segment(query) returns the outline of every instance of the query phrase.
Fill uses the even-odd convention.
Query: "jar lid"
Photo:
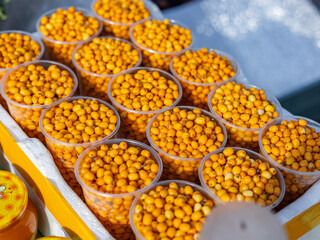
[[[28,195],[26,186],[22,180],[17,176],[9,172],[0,170],[0,230],[4,229],[13,223],[21,217],[25,210],[27,206],[28,200]]]

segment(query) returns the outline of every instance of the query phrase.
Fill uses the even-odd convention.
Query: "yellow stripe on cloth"
[[[294,240],[299,238],[301,237],[317,226],[320,225],[320,203],[317,203],[292,219],[285,224],[283,225],[286,227],[289,237],[290,240]]]

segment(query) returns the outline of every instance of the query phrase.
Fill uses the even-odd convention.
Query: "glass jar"
[[[38,219],[37,213],[34,205],[30,199],[28,199],[28,194],[26,186],[20,178],[13,174],[9,172],[0,170],[0,239],[11,240],[31,240],[35,239],[37,231]]]

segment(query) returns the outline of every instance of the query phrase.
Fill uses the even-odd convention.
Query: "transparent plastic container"
[[[70,7],[60,7],[62,8],[57,8],[46,12],[42,15],[39,18],[36,25],[37,31],[37,32],[42,39],[46,46],[47,50],[48,57],[52,60],[65,64],[73,70],[75,70],[75,69],[72,63],[72,55],[73,51],[77,45],[87,42],[100,35],[101,32],[103,27],[101,22],[99,20],[99,28],[97,32],[89,38],[85,40],[75,41],[74,42],[60,41],[55,40],[48,37],[43,34],[42,33],[39,28],[41,24],[40,23],[42,18],[46,16],[48,18],[53,14],[59,9],[67,10]],[[85,9],[80,8],[76,8],[76,11],[82,11],[84,15],[90,17],[94,18],[93,14],[89,11]]]
[[[146,132],[149,143],[159,154],[163,161],[164,167],[162,179],[164,180],[168,179],[172,180],[176,179],[185,180],[197,183],[199,183],[198,174],[198,168],[203,158],[184,158],[176,156],[171,155],[167,153],[154,144],[151,137],[150,132],[151,127],[153,122],[157,117],[161,113],[159,113],[151,118],[148,124]],[[225,128],[221,121],[219,120],[211,113],[202,109],[201,109],[203,115],[207,116],[214,120],[221,128],[224,136],[224,140],[221,145],[219,149],[224,147],[227,141],[227,133]],[[198,107],[184,106],[176,106],[180,109],[184,110],[191,111]],[[172,108],[166,110],[171,110],[175,107],[170,107]]]
[[[131,227],[134,233],[137,240],[145,240],[145,239],[138,230],[134,223],[133,217],[134,213],[134,210],[136,206],[140,201],[141,195],[145,193],[155,189],[159,186],[163,186],[165,187],[169,186],[169,184],[173,182],[177,184],[179,188],[180,187],[190,186],[192,187],[194,191],[199,191],[202,195],[211,200],[215,203],[214,198],[209,194],[207,192],[204,188],[196,184],[187,181],[177,180],[167,180],[165,181],[161,181],[156,184],[153,185],[152,188],[147,189],[140,193],[134,200],[131,207],[130,211],[130,215],[129,215]],[[199,239],[195,237],[194,239]]]
[[[314,183],[320,178],[320,171],[310,172],[303,172],[290,169],[278,163],[270,157],[264,148],[261,140],[265,135],[269,128],[274,125],[280,125],[283,120],[289,121],[292,120],[298,121],[299,119],[303,119],[307,121],[307,126],[314,128],[316,132],[320,132],[320,124],[310,119],[304,117],[296,116],[282,116],[271,121],[266,124],[262,129],[259,135],[259,145],[261,153],[265,156],[265,158],[275,166],[280,169],[285,181],[286,187],[286,194],[281,206],[285,206],[289,204],[305,193],[312,185]]]
[[[110,100],[114,106],[119,112],[121,117],[121,128],[119,132],[119,137],[127,138],[137,140],[148,144],[146,133],[147,125],[151,118],[157,113],[165,111],[174,106],[178,104],[182,96],[182,89],[179,81],[175,79],[172,75],[164,71],[157,69],[153,68],[141,67],[136,67],[138,68],[133,68],[122,72],[115,76],[110,82],[108,88],[108,95]],[[119,104],[113,97],[111,93],[111,89],[114,81],[120,75],[133,74],[140,70],[145,70],[151,72],[157,71],[158,72],[167,79],[173,81],[178,85],[179,91],[179,96],[172,105],[162,109],[153,111],[140,111],[129,109]]]
[[[142,62],[143,66],[147,67],[151,67],[161,69],[167,71],[171,70],[170,69],[170,65],[171,59],[175,56],[183,53],[191,48],[194,42],[194,37],[192,34],[192,41],[190,45],[186,48],[180,51],[170,52],[162,52],[150,49],[138,43],[137,42],[133,36],[133,32],[136,25],[144,23],[144,22],[150,20],[154,20],[149,18],[150,19],[145,19],[135,23],[130,29],[130,38],[131,42],[139,48],[142,54],[142,58],[143,58]],[[170,20],[170,23],[173,24],[177,25],[186,29],[187,29],[187,27],[180,23],[174,20]],[[155,19],[158,20],[164,20],[162,19]]]
[[[216,118],[217,118],[223,123],[226,128],[228,135],[228,139],[227,146],[236,147],[241,147],[253,150],[257,152],[259,151],[259,143],[258,145],[259,134],[262,128],[248,128],[240,127],[230,123],[221,117],[214,111],[212,106],[211,101],[216,91],[221,85],[215,88],[209,93],[207,102],[210,110]],[[282,116],[282,108],[278,100],[271,94],[264,89],[267,100],[271,101],[275,106],[276,112],[278,112],[279,116]],[[244,83],[244,87],[251,88],[262,89],[254,85]]]
[[[244,150],[251,158],[256,159],[260,159],[261,161],[269,163],[270,165],[271,166],[275,168],[277,172],[276,177],[280,184],[281,193],[276,202],[268,206],[266,206],[266,208],[271,210],[279,205],[283,199],[285,195],[285,188],[286,188],[284,179],[281,173],[274,163],[260,154],[251,150],[243,148],[235,147],[231,148],[235,150],[233,151]],[[210,195],[212,195],[217,204],[226,204],[228,203],[222,201],[216,194],[211,191],[209,187],[205,182],[202,172],[204,167],[205,162],[209,159],[211,155],[216,154],[222,153],[226,148],[225,146],[224,148],[220,148],[215,151],[212,152],[204,157],[200,164],[198,173],[201,184],[206,190]]]
[[[120,119],[119,115],[115,109],[109,104],[99,99],[92,98],[88,97],[78,96],[80,97],[73,97],[66,100],[63,99],[52,104],[43,111],[40,117],[39,126],[40,124],[40,129],[45,138],[46,145],[48,149],[52,155],[56,165],[58,168],[63,178],[76,193],[81,196],[82,192],[80,186],[77,181],[74,172],[74,167],[79,156],[83,152],[88,148],[94,145],[99,144],[107,140],[112,138],[117,132],[119,128],[120,124]],[[63,102],[71,102],[80,99],[85,99],[96,100],[101,104],[106,105],[109,109],[113,110],[118,119],[116,127],[111,134],[99,140],[94,142],[84,143],[80,143],[76,144],[63,142],[56,139],[51,136],[45,131],[42,123],[45,115],[50,109],[58,105]]]
[[[103,24],[104,28],[102,32],[103,35],[113,36],[127,40],[129,40],[130,36],[129,32],[130,28],[134,23],[127,23],[115,22],[104,18],[95,12],[97,11],[94,10],[94,6],[98,0],[94,0],[91,5],[91,9],[95,17],[100,20]],[[155,5],[152,1],[146,0],[142,0],[143,3],[144,1],[145,7],[150,13],[150,17],[159,17],[158,9],[155,9]]]
[[[227,60],[229,60],[236,73],[234,76],[225,81],[218,82],[212,83],[204,83],[194,82],[186,79],[182,77],[175,72],[173,68],[173,62],[174,58],[180,57],[182,54],[177,55],[171,60],[170,65],[170,71],[180,82],[183,89],[183,96],[181,102],[182,105],[186,105],[195,106],[209,111],[207,100],[210,92],[212,90],[217,86],[227,83],[227,82],[236,80],[238,78],[240,71],[239,65],[235,58],[228,54],[224,52],[217,50],[212,49],[208,49],[208,51],[214,51],[222,57],[227,57]],[[201,49],[189,49],[189,51],[194,52]]]
[[[7,34],[14,33],[19,33],[24,36],[25,35],[26,35],[30,36],[31,40],[33,40],[37,42],[40,46],[40,50],[41,48],[39,55],[33,60],[40,60],[42,57],[44,53],[45,48],[44,47],[43,43],[36,38],[35,37],[33,34],[27,32],[15,30],[7,30],[5,31],[0,31],[0,35],[4,33],[9,33]],[[3,76],[4,76],[6,72],[10,71],[14,68],[0,68],[0,82]],[[0,95],[0,104],[6,108],[6,102]]]
[[[77,72],[80,82],[80,86],[81,94],[87,96],[98,98],[105,101],[110,102],[107,92],[108,85],[110,81],[116,74],[111,74],[107,75],[90,72],[86,70],[79,66],[74,57],[77,52],[78,49],[84,45],[88,43],[87,41],[86,43],[80,44],[77,46],[73,52],[72,56],[72,60],[73,64],[77,70]],[[112,39],[121,41],[130,44],[133,48],[134,49],[138,51],[139,55],[139,62],[133,67],[139,67],[141,63],[142,59],[141,53],[140,53],[139,49],[130,42],[122,39],[121,38],[109,37],[100,37],[98,38]]]
[[[130,226],[129,219],[129,214],[130,208],[134,199],[137,195],[150,189],[157,183],[162,173],[162,168],[163,168],[161,159],[157,153],[150,147],[140,142],[126,139],[112,139],[96,144],[85,151],[81,155],[78,159],[75,168],[76,177],[82,188],[85,198],[86,203],[92,211],[115,239],[135,239]],[[130,146],[148,150],[151,154],[151,158],[155,160],[159,166],[159,170],[157,175],[153,181],[148,186],[131,193],[115,194],[105,193],[95,190],[84,183],[80,176],[81,166],[87,153],[98,148],[102,145],[112,146],[112,144],[118,144],[122,142],[126,142]]]
[[[47,70],[51,65],[55,65],[62,70],[68,71],[70,75],[74,81],[74,86],[72,91],[69,96],[61,99],[63,101],[68,98],[72,97],[75,93],[77,89],[78,85],[78,81],[76,76],[72,70],[66,66],[62,64],[56,62],[43,60],[35,60],[37,61],[28,62],[18,66],[12,70],[6,73],[1,82],[0,87],[0,92],[7,104],[10,114],[26,133],[29,137],[33,138],[37,138],[43,142],[44,142],[44,137],[40,129],[39,124],[40,114],[51,104],[43,105],[25,105],[14,101],[7,97],[5,93],[7,88],[7,83],[9,80],[9,75],[18,69],[22,67],[27,67],[33,64],[33,65],[42,66]]]

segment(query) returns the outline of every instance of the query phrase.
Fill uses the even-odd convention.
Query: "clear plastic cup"
[[[276,201],[270,205],[265,207],[271,210],[279,205],[283,199],[285,195],[285,182],[283,177],[281,173],[274,163],[260,154],[251,150],[243,148],[235,147],[231,148],[235,150],[233,151],[244,150],[251,158],[256,159],[260,159],[261,161],[269,163],[271,166],[275,168],[277,172],[276,177],[280,184],[280,187],[281,191],[280,195]],[[205,162],[209,159],[211,155],[215,154],[219,154],[223,152],[226,148],[225,146],[224,148],[220,148],[210,153],[204,157],[200,164],[198,173],[201,184],[206,190],[210,195],[212,195],[216,202],[220,204],[226,204],[226,202],[223,202],[215,193],[211,191],[209,187],[205,182],[202,172],[204,167]]]
[[[130,29],[130,38],[131,42],[139,48],[141,52],[143,57],[142,62],[143,66],[156,68],[168,71],[170,70],[170,65],[171,59],[175,56],[180,54],[186,51],[191,48],[194,42],[194,37],[192,34],[192,41],[190,45],[186,48],[180,51],[170,52],[162,52],[150,49],[138,43],[133,36],[133,33],[135,26],[149,20],[154,20],[149,18],[150,19],[145,19],[135,23]],[[187,27],[182,24],[181,24],[174,20],[170,20],[170,24],[174,24],[187,29]],[[155,19],[158,20],[163,20],[161,19]]]
[[[214,111],[212,106],[211,101],[216,91],[221,85],[215,88],[209,93],[208,98],[208,105],[210,110],[214,115],[217,118],[223,123],[226,128],[228,135],[228,139],[227,146],[233,146],[241,147],[253,150],[259,153],[259,146],[258,142],[259,134],[262,128],[248,128],[240,127],[230,123],[221,117]],[[282,108],[278,100],[271,94],[265,90],[265,95],[266,93],[267,100],[271,101],[275,105],[276,111],[282,117]],[[257,86],[245,83],[244,86],[247,88],[251,88],[262,89]]]
[[[43,43],[36,38],[30,33],[22,31],[14,30],[7,30],[5,31],[0,31],[0,35],[4,33],[8,33],[8,34],[12,33],[16,33],[16,34],[20,33],[21,35],[26,36],[24,35],[30,36],[31,40],[33,40],[37,42],[40,46],[40,51],[39,55],[33,60],[40,60],[42,57],[44,53],[45,48],[44,47]],[[0,82],[3,76],[4,76],[6,72],[10,71],[15,68],[0,68]],[[0,103],[2,106],[6,108],[6,102],[0,95]]]
[[[94,0],[91,5],[91,9],[95,17],[101,21],[103,23],[104,29],[102,33],[104,35],[112,36],[128,40],[130,39],[130,35],[129,33],[130,27],[135,23],[127,23],[115,22],[108,19],[104,18],[97,13],[94,8],[95,4],[100,0]],[[146,0],[142,0],[143,3],[144,1],[145,7],[150,13],[151,18],[152,17],[156,17],[157,15],[155,12],[154,7],[154,3],[151,1]]]
[[[186,79],[182,77],[175,72],[173,68],[173,64],[174,58],[180,57],[182,54],[177,55],[173,57],[170,63],[170,71],[180,82],[183,89],[183,96],[180,104],[186,105],[195,106],[209,111],[207,100],[209,94],[211,90],[212,90],[217,86],[227,83],[227,82],[236,80],[238,78],[240,71],[239,65],[235,58],[228,54],[221,51],[212,49],[208,49],[208,51],[214,51],[222,57],[227,57],[227,60],[229,60],[236,73],[234,76],[225,81],[218,82],[212,83],[204,83],[194,82]],[[194,52],[201,49],[189,49],[189,51]]]
[[[312,185],[314,183],[320,178],[320,171],[310,172],[303,172],[290,169],[278,163],[270,157],[263,147],[262,140],[269,128],[274,125],[280,125],[283,120],[289,121],[292,120],[298,121],[299,119],[303,119],[307,121],[307,126],[314,128],[316,132],[320,132],[320,124],[310,119],[304,117],[296,116],[282,116],[271,121],[266,124],[262,129],[259,135],[259,145],[261,153],[265,156],[265,158],[275,166],[280,169],[281,172],[284,177],[285,182],[286,186],[286,194],[281,206],[285,206],[289,204],[305,193]]]
[[[85,40],[75,41],[74,42],[60,41],[55,40],[48,37],[43,34],[42,33],[39,28],[41,24],[40,23],[42,18],[46,16],[48,18],[53,14],[59,9],[67,10],[70,7],[60,7],[62,8],[57,8],[46,12],[42,15],[39,18],[36,25],[37,31],[40,36],[44,42],[48,51],[47,52],[50,59],[64,64],[71,68],[72,70],[76,70],[75,69],[72,63],[72,55],[73,51],[77,45],[87,42],[98,36],[101,33],[102,29],[102,24],[99,20],[99,28],[97,32],[89,38]],[[88,16],[94,18],[93,14],[89,11],[85,9],[80,8],[76,8],[76,11],[82,11],[85,16]]]
[[[148,124],[146,132],[149,143],[159,154],[163,161],[164,167],[162,179],[164,180],[169,179],[173,180],[178,179],[185,180],[197,183],[199,182],[198,175],[198,168],[200,163],[203,158],[184,158],[168,154],[157,146],[156,146],[151,137],[150,132],[151,127],[153,122],[157,117],[160,113],[152,117]],[[227,133],[225,128],[221,121],[219,120],[211,113],[202,109],[202,114],[209,117],[217,123],[221,128],[224,136],[224,140],[219,149],[225,146],[227,139]],[[176,106],[180,109],[188,111],[192,111],[198,107],[184,106]],[[172,108],[166,110],[171,110],[175,107],[170,107]]]
[[[7,72],[3,78],[1,82],[0,88],[0,92],[7,104],[9,111],[11,115],[20,126],[26,133],[29,137],[33,138],[37,138],[43,142],[44,142],[44,137],[40,129],[39,124],[40,114],[51,104],[43,105],[25,105],[14,101],[7,97],[6,93],[7,87],[7,83],[10,79],[9,78],[10,74],[14,73],[14,72],[22,67],[26,68],[30,65],[42,66],[47,70],[51,65],[55,65],[61,69],[67,71],[70,75],[74,81],[74,86],[72,91],[69,96],[61,99],[63,101],[68,98],[72,97],[75,93],[77,89],[78,85],[78,81],[76,76],[72,70],[66,66],[62,64],[56,62],[43,60],[37,60],[35,61],[29,62],[22,64],[18,66],[12,70]]]
[[[129,211],[135,196],[152,188],[158,181],[162,173],[162,168],[163,168],[161,159],[157,153],[150,147],[140,142],[126,139],[112,139],[96,144],[85,151],[81,155],[78,159],[75,168],[76,177],[82,188],[85,198],[86,203],[92,211],[106,228],[115,239],[135,239],[129,223]],[[81,166],[86,155],[91,151],[98,148],[102,145],[112,146],[112,144],[118,144],[122,142],[126,142],[130,146],[148,150],[151,154],[151,158],[155,160],[159,167],[158,173],[154,180],[148,186],[131,193],[115,194],[105,193],[95,190],[84,183],[80,176]]]
[[[198,191],[199,192],[204,196],[214,202],[215,201],[212,195],[208,194],[206,190],[202,187],[196,184],[187,181],[177,180],[168,180],[164,181],[161,181],[156,184],[153,185],[152,188],[147,189],[140,193],[134,200],[131,207],[129,216],[130,220],[131,227],[134,233],[137,240],[145,240],[145,239],[138,230],[135,224],[133,219],[135,208],[138,203],[140,203],[140,199],[142,195],[143,194],[150,191],[155,189],[159,186],[167,187],[170,183],[174,182],[175,183],[180,187],[190,186],[192,187],[194,191]],[[197,236],[197,232],[194,237],[194,239],[199,239]]]
[[[117,132],[119,128],[120,124],[120,119],[119,115],[115,109],[109,104],[99,99],[88,97],[78,96],[80,97],[73,97],[66,100],[61,100],[54,103],[47,107],[45,111],[42,112],[39,123],[41,131],[45,138],[46,144],[48,149],[52,155],[55,162],[61,174],[64,179],[72,188],[77,194],[81,196],[81,190],[80,186],[77,181],[74,172],[74,167],[79,156],[83,152],[88,148],[94,145],[99,144],[107,140],[112,138]],[[94,142],[84,143],[80,143],[76,144],[63,142],[56,139],[51,136],[45,131],[42,123],[45,115],[50,109],[58,105],[63,102],[71,102],[80,99],[85,99],[96,100],[101,104],[106,105],[109,109],[113,110],[118,119],[116,127],[111,134],[99,140]]]
[[[87,41],[86,43],[80,44],[77,46],[73,52],[72,56],[72,60],[73,64],[77,70],[78,75],[80,82],[80,84],[81,94],[87,96],[95,97],[105,101],[110,102],[107,92],[108,85],[110,81],[116,74],[112,74],[106,75],[102,74],[98,74],[91,72],[88,71],[79,66],[74,57],[77,52],[78,49],[84,45],[88,43]],[[139,49],[130,42],[122,39],[121,38],[109,37],[100,37],[98,38],[112,39],[121,41],[130,44],[134,49],[138,51],[139,55],[139,62],[133,67],[139,67],[141,63],[142,59],[141,53],[140,53]]]
[[[119,137],[127,138],[137,140],[148,144],[146,133],[147,125],[151,118],[156,114],[160,112],[165,111],[174,106],[178,104],[182,96],[182,89],[179,81],[175,79],[172,75],[164,71],[157,69],[153,68],[141,67],[137,67],[124,71],[113,77],[109,84],[108,89],[108,95],[110,100],[114,106],[119,112],[121,117],[121,128],[119,132]],[[140,70],[145,70],[149,72],[157,71],[158,72],[167,79],[173,81],[178,85],[179,91],[179,96],[172,105],[162,109],[153,111],[140,111],[129,109],[119,104],[113,97],[111,91],[112,86],[115,79],[120,75],[133,74]]]

